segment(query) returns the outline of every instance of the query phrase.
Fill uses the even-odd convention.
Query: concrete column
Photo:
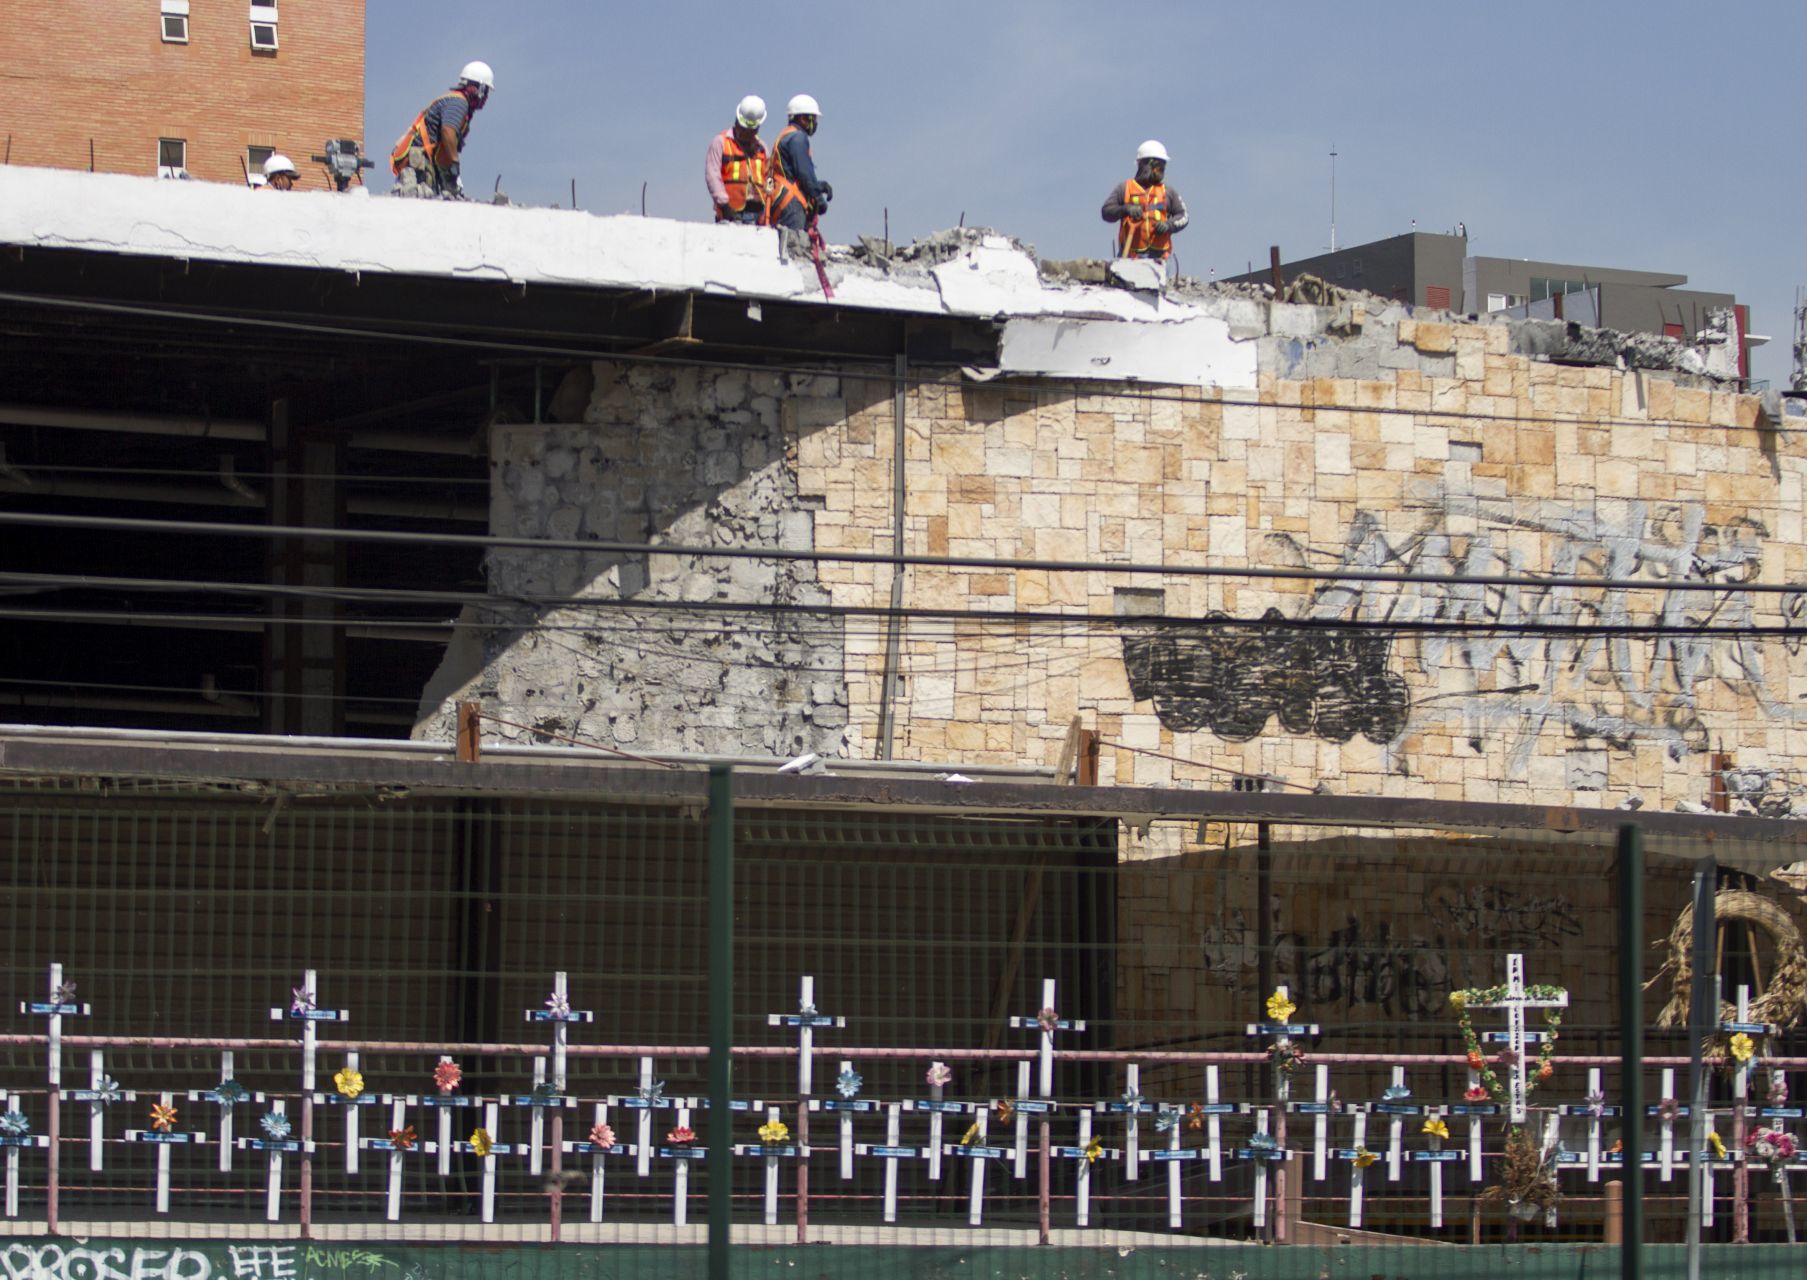
[[[339,735],[344,733],[344,633],[335,625],[339,605],[329,600],[286,598],[272,601],[266,639],[265,688],[271,695],[266,719],[267,731],[279,734]],[[271,480],[268,518],[271,525],[334,528],[343,521],[343,494],[337,479],[340,458],[336,441],[292,426],[290,401],[281,398],[272,404],[269,439]],[[331,589],[345,582],[343,544],[305,538],[274,538],[268,550],[269,582]]]

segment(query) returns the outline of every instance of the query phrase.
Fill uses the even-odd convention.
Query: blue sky
[[[1124,6],[1054,0],[916,0],[911,4],[733,5],[682,0],[630,5],[581,0],[438,0],[433,6],[375,0],[369,5],[367,134],[379,155],[468,58],[491,61],[499,83],[467,146],[466,188],[486,194],[497,179],[516,202],[567,203],[574,178],[580,207],[600,214],[640,210],[664,217],[708,219],[702,152],[746,91],[772,104],[771,139],[792,93],[815,94],[824,114],[814,153],[837,198],[823,228],[837,242],[884,229],[902,241],[964,220],[1019,236],[1048,257],[1101,256],[1110,243],[1097,209],[1144,137],[1160,137],[1175,157],[1168,176],[1193,210],[1177,249],[1186,275],[1235,274],[1277,242],[1290,259],[1329,245],[1331,147],[1336,146],[1338,244],[1467,223],[1474,253],[1688,273],[1694,286],[1735,292],[1772,343],[1756,353],[1755,375],[1785,382],[1795,288],[1807,282],[1807,173],[1801,162],[1807,79],[1798,58],[1807,29],[1804,0],[1727,0],[1715,6],[1646,0],[1492,3],[1203,3],[1191,0]]]

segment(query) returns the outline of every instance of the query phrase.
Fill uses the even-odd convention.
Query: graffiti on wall
[[[1550,729],[1622,749],[1637,741],[1661,743],[1676,760],[1708,746],[1700,705],[1709,687],[1725,687],[1775,721],[1807,718],[1784,700],[1771,669],[1807,639],[1807,590],[1767,596],[1736,588],[1760,578],[1766,527],[1749,515],[1711,524],[1701,503],[1519,501],[1444,494],[1417,529],[1391,535],[1371,513],[1358,515],[1339,550],[1322,552],[1282,533],[1267,540],[1271,558],[1296,567],[1461,578],[1500,576],[1534,580],[1509,586],[1463,583],[1334,582],[1319,589],[1296,617],[1330,629],[1306,631],[1272,625],[1285,620],[1275,609],[1238,627],[1216,614],[1208,629],[1125,633],[1124,652],[1133,692],[1175,731],[1208,729],[1233,742],[1256,736],[1273,720],[1287,733],[1346,741],[1358,733],[1378,742],[1394,742],[1410,727],[1445,724],[1480,752],[1500,743],[1512,773],[1524,771],[1540,736]],[[1690,581],[1720,589],[1662,591],[1535,582],[1580,577],[1620,581]],[[1475,631],[1335,630],[1337,622],[1386,627],[1423,623],[1466,624]],[[1737,630],[1759,624],[1803,627],[1800,635],[1771,640]],[[1526,626],[1595,628],[1591,630],[1526,632]],[[1672,629],[1638,635],[1639,626]]]
[[[1396,921],[1364,922],[1352,915],[1318,938],[1282,927],[1280,901],[1272,903],[1276,979],[1303,994],[1313,1009],[1368,1009],[1392,1016],[1439,1017],[1451,989],[1495,979],[1469,966],[1489,964],[1499,953],[1515,950],[1557,949],[1582,934],[1579,912],[1572,901],[1561,894],[1527,893],[1500,886],[1462,882],[1428,888],[1421,901],[1422,915],[1402,929]],[[1243,911],[1237,910],[1203,930],[1203,966],[1234,990],[1253,990],[1259,966],[1258,929]]]

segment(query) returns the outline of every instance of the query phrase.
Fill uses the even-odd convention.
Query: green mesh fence
[[[708,1158],[709,816],[694,806],[110,782],[20,783],[0,794],[0,854],[12,916],[0,942],[10,1013],[0,1058],[7,1192],[0,1270],[13,1275],[449,1275],[494,1269],[651,1277],[701,1272],[711,1180],[731,1184],[737,1273],[806,1265],[825,1275],[1555,1275],[1608,1267],[1625,1172],[1614,847],[1609,836],[1171,823],[993,813],[743,807],[734,820],[733,1158]],[[1743,986],[1752,1055],[1740,1061],[1729,1029],[1710,1046],[1700,1232],[1717,1274],[1794,1274],[1786,1174],[1806,1172],[1757,1133],[1799,1134],[1797,1032],[1760,1026],[1748,1007],[1785,976],[1800,934],[1728,917],[1713,944],[1733,1023]],[[1643,889],[1646,1003],[1640,1146],[1650,1275],[1681,1274],[1689,1213],[1692,1103],[1686,1030],[1658,1025],[1674,976],[1670,935],[1691,896],[1694,850],[1653,840]],[[1755,894],[1796,930],[1802,913],[1790,884],[1720,874],[1725,891]],[[1509,977],[1519,972],[1531,1002],[1515,1039]],[[55,1023],[63,1072],[53,1102],[46,1035]]]

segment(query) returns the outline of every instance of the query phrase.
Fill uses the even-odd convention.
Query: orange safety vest
[[[733,129],[722,133],[723,152],[720,173],[728,197],[727,204],[730,211],[737,214],[742,212],[749,203],[767,204],[770,193],[770,184],[767,168],[768,155],[762,144],[756,143],[758,149],[750,153],[743,149],[735,137]]]
[[[1163,260],[1171,254],[1172,242],[1170,234],[1157,235],[1154,230],[1154,222],[1165,220],[1167,209],[1167,190],[1163,183],[1144,188],[1134,178],[1126,181],[1124,203],[1137,206],[1144,215],[1140,220],[1127,218],[1121,221],[1118,243],[1120,256],[1137,257],[1152,251]]]
[[[434,105],[455,98],[462,99],[463,95],[457,92],[441,95],[422,110],[408,130],[395,145],[391,157],[392,173],[398,177],[406,166],[407,156],[411,148],[417,145],[438,165],[439,160],[437,149],[427,136],[426,119],[428,113]],[[472,112],[467,111],[464,121],[457,130],[461,152],[470,130]]]
[[[773,197],[768,207],[768,222],[776,223],[778,216],[794,201],[803,201],[804,197],[799,187],[784,171],[781,147],[784,138],[792,132],[803,132],[793,124],[781,131],[771,150]]]

